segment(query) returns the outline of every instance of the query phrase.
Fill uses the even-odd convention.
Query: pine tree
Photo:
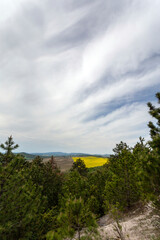
[[[8,136],[8,140],[3,144],[3,142],[0,146],[0,149],[1,147],[4,151],[5,150],[4,158],[3,160],[3,164],[6,164],[12,159],[13,155],[12,151],[18,148],[19,146],[20,145],[16,144],[15,143],[13,140],[12,134],[9,138]]]
[[[150,127],[150,131],[151,141],[149,141],[149,144],[151,148],[151,151],[149,155],[149,161],[147,167],[147,171],[149,176],[150,174],[150,183],[152,187],[153,191],[154,194],[159,195],[160,193],[160,107],[156,107],[151,104],[153,103],[148,102],[149,112],[149,114],[157,121],[154,123],[150,121],[148,124],[149,129]],[[158,104],[160,104],[160,92],[156,93],[156,95],[158,100]]]
[[[135,165],[136,163],[130,148],[129,147],[126,143],[120,142],[120,144],[117,144],[115,149],[112,150],[117,154],[111,156],[109,162],[108,176],[107,179],[105,188],[106,204],[108,209],[112,204],[116,204],[118,202],[120,207],[123,208],[129,208],[137,201],[139,197],[139,193],[136,185],[136,176]]]
[[[77,170],[73,170],[75,171],[71,171],[66,175],[64,185],[63,183],[62,191],[61,202],[63,202],[65,201],[72,196],[73,197],[77,199],[81,197],[85,202],[86,202],[89,196],[89,188],[87,179],[83,176],[81,176]]]
[[[85,164],[83,160],[79,158],[80,159],[78,159],[74,162],[72,166],[71,171],[77,170],[78,171],[80,175],[85,176],[87,175],[88,171],[88,169],[87,169]]]
[[[70,199],[66,201],[65,208],[60,210],[61,211],[58,217],[58,222],[59,228],[58,226],[57,231],[51,232],[48,234],[47,239],[57,240],[58,239],[66,239],[68,237],[72,239],[75,239],[75,235],[77,232],[77,236],[76,239],[80,240],[83,233],[83,239],[94,239],[98,236],[97,225],[94,215],[90,212],[89,208],[85,205],[83,200],[81,198],[77,199],[76,198],[74,199]]]
[[[42,158],[38,156],[32,161],[31,166],[30,175],[32,179],[33,182],[38,186],[42,186],[43,188],[42,194],[46,196],[48,201],[48,208],[50,208],[54,207],[58,205],[58,201],[59,195],[61,191],[62,185],[62,176],[59,169],[58,168],[54,169],[53,170],[51,162],[44,163]]]
[[[153,149],[157,151],[158,154],[160,154],[160,107],[156,107],[151,104],[153,103],[148,102],[149,112],[150,115],[157,120],[156,125],[152,122],[150,121],[148,124],[149,129],[150,127],[150,134],[152,141],[150,141],[150,145]],[[157,95],[156,96],[158,100],[159,105],[160,103],[160,92],[159,92],[155,94]]]
[[[16,156],[5,166],[0,168],[0,239],[4,240],[8,239],[12,240],[19,239],[40,239],[39,233],[41,228],[41,223],[42,215],[46,206],[46,198],[42,194],[42,187],[37,185],[32,181],[29,167],[25,161],[21,156]]]

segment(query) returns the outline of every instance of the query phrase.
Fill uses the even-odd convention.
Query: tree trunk
[[[78,228],[78,240],[80,240],[80,230]]]

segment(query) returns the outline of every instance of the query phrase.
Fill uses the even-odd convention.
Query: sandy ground
[[[119,222],[122,228],[122,234],[125,240],[151,240],[156,239],[157,236],[160,236],[160,215],[158,215],[156,210],[153,208],[151,204],[149,204],[143,208],[137,209],[124,217]],[[120,239],[117,232],[115,229],[116,223],[107,215],[103,217],[102,217],[99,222],[100,227],[99,228],[102,238],[102,239],[107,240],[116,239]]]

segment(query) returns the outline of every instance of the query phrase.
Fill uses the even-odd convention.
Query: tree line
[[[151,140],[147,143],[141,136],[134,147],[130,147],[125,143],[121,141],[113,150],[114,154],[110,156],[109,162],[101,167],[93,169],[89,171],[82,160],[77,158],[69,172],[62,173],[57,166],[53,156],[46,164],[38,155],[34,160],[30,162],[24,159],[24,157],[18,154],[13,154],[13,150],[17,149],[18,145],[14,143],[11,135],[6,142],[0,146],[5,152],[0,154],[0,239],[5,240],[38,240],[43,239],[52,240],[75,239],[100,239],[97,227],[97,219],[116,207],[121,211],[128,211],[134,207],[138,202],[144,203],[148,201],[152,201],[160,209],[160,114],[160,107],[156,107],[148,102],[149,113],[156,121],[148,123]],[[160,105],[160,92],[155,95]]]

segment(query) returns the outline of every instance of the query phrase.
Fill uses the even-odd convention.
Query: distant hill
[[[26,160],[30,160],[35,158],[35,155],[23,152],[19,152],[21,153],[17,153],[25,157]]]
[[[105,154],[101,155],[101,156],[109,158],[111,155],[112,154]]]
[[[48,158],[50,156],[44,155],[44,156],[38,153],[36,154],[29,153],[23,152],[21,152],[16,154],[19,154],[25,157],[26,160],[31,160],[35,158],[36,156],[40,156],[44,158]]]
[[[23,155],[27,160],[29,160],[33,159],[37,156],[42,156],[40,157],[47,158],[52,156],[52,155],[56,157],[73,157],[71,156],[78,157],[91,156],[104,157],[108,157],[111,155],[107,154],[102,155],[98,154],[94,154],[78,153],[72,153],[58,152],[54,152],[38,153],[32,153],[20,152],[19,154]]]
[[[109,154],[103,154],[105,155],[101,154],[103,155],[99,154],[95,154],[79,153],[73,153],[57,152],[49,152],[45,153],[32,153],[32,155],[37,155],[47,157],[53,156],[52,155],[56,157],[57,156],[64,156],[62,157],[67,156],[72,156],[70,157],[75,156],[75,157],[90,156],[108,157],[111,155]]]
[[[91,154],[77,153],[71,153],[57,152],[49,152],[45,153],[32,153],[32,155],[36,155],[49,157],[53,155],[54,156],[88,156]]]

